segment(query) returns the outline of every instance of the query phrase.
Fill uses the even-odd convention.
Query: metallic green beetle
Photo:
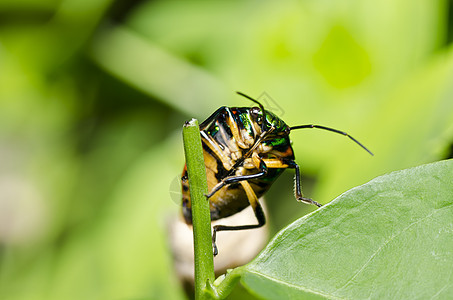
[[[295,169],[295,197],[299,201],[320,207],[321,205],[314,200],[304,197],[301,191],[299,167],[296,163],[289,136],[291,130],[306,128],[317,128],[330,131],[344,135],[348,137],[372,155],[370,151],[353,137],[342,131],[319,125],[303,125],[291,127],[270,111],[266,111],[260,102],[242,93],[236,92],[259,105],[256,107],[220,107],[210,117],[200,124],[200,130],[207,176],[209,193],[206,197],[210,200],[210,206],[211,220],[217,220],[234,214],[251,205],[259,224],[232,226],[214,225],[212,239],[214,255],[217,255],[216,236],[217,231],[251,229],[260,227],[265,224],[265,216],[258,200],[265,193],[284,170],[288,168]],[[186,165],[182,175],[182,211],[186,223],[192,224],[192,216],[190,196]]]

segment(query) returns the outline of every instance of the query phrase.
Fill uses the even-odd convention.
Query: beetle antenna
[[[260,108],[263,113],[263,118],[264,116],[262,130],[265,131],[267,131],[266,126],[266,120],[267,120],[266,116],[266,112],[263,105],[258,101],[245,94],[241,92],[237,91],[236,93],[250,100],[259,105]]]
[[[335,129],[328,127],[327,127],[320,125],[309,124],[307,125],[302,125],[290,127],[291,130],[297,129],[310,128],[316,128],[325,130],[340,134],[348,137],[357,144],[361,147],[371,155],[374,156],[374,154],[362,144],[357,140],[345,132]]]

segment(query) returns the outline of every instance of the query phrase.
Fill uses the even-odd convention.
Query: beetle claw
[[[320,204],[317,202],[313,200],[312,199],[312,204],[317,205],[315,206],[320,207],[323,205],[321,204]]]
[[[315,201],[309,198],[302,197],[298,197],[297,200],[303,202],[307,203],[308,204],[312,204],[318,206],[316,207],[321,207],[322,205]]]

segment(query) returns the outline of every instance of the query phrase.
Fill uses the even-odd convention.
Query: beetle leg
[[[229,159],[228,154],[226,150],[222,150],[219,146],[217,142],[215,142],[211,136],[207,135],[205,131],[200,131],[200,134],[202,139],[205,143],[203,144],[205,145],[217,156],[222,163],[225,169],[230,170],[232,166],[231,159]]]
[[[256,155],[256,159],[254,160],[258,159],[258,165],[260,172],[256,173],[257,174],[242,175],[226,177],[221,181],[213,188],[211,192],[206,195],[207,199],[208,199],[213,196],[216,192],[226,185],[233,183],[240,182],[248,180],[255,179],[262,177],[266,175],[268,169],[264,161]]]
[[[299,166],[298,164],[291,160],[285,160],[285,162],[288,166],[290,168],[294,168],[295,170],[295,196],[298,201],[301,201],[308,204],[313,204],[319,207],[323,206],[322,205],[315,201],[309,198],[304,197],[301,191],[301,180]]]
[[[214,256],[218,255],[218,250],[216,244],[216,233],[219,231],[230,231],[252,229],[262,227],[266,222],[265,216],[262,208],[259,202],[255,193],[250,185],[247,181],[241,181],[240,183],[244,189],[246,193],[249,202],[251,206],[258,221],[258,224],[250,225],[233,226],[217,225],[213,227],[212,243]]]
[[[236,162],[230,171],[231,172],[233,171],[243,163],[245,159],[249,157],[258,147],[267,135],[271,133],[275,128],[276,127],[271,127],[268,131],[264,132],[262,132],[251,148],[247,150],[247,152],[238,160]]]
[[[270,159],[263,159],[263,160],[268,168],[287,168],[290,166],[281,159],[276,158],[272,158]]]

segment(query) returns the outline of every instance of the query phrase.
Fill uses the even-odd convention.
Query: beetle
[[[220,231],[243,230],[257,228],[263,226],[266,220],[263,210],[258,200],[270,187],[286,168],[295,169],[295,197],[298,201],[320,207],[319,203],[309,198],[304,197],[301,190],[301,179],[299,166],[296,162],[289,135],[292,130],[308,128],[315,128],[329,131],[347,136],[371,155],[374,154],[358,141],[345,132],[325,126],[311,124],[307,125],[289,126],[272,112],[265,110],[260,102],[240,92],[236,93],[256,103],[259,107],[221,107],[199,125],[206,171],[209,192],[206,196],[210,203],[210,210],[211,220],[218,220],[232,215],[251,205],[257,220],[257,224],[232,226],[218,225],[213,226],[212,244],[214,257],[219,253],[216,244],[216,234]],[[182,213],[187,224],[192,224],[192,214],[187,169],[185,164],[182,176]]]

